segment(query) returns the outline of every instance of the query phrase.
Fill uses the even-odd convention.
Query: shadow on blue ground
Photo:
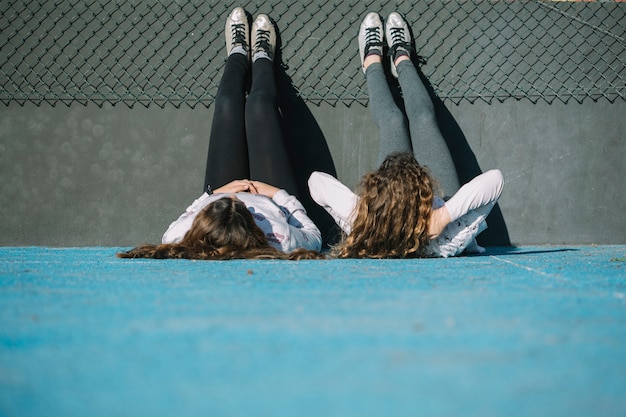
[[[556,254],[562,252],[567,252],[578,251],[581,249],[571,248],[552,248],[548,249],[544,248],[538,249],[529,249],[514,247],[490,247],[486,253],[482,254],[471,254],[465,256],[470,256],[474,257],[479,256],[491,256],[514,255],[520,255],[543,254]]]
[[[0,248],[0,416],[110,416],[114,415],[307,416],[623,416],[626,412],[626,246],[540,247],[490,248],[485,255],[445,259],[400,260],[274,261],[231,261],[227,262],[123,260],[113,256],[121,248]]]

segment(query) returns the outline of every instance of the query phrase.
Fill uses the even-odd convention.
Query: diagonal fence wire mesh
[[[457,103],[464,101],[502,101],[510,98],[552,102],[556,100],[563,102],[606,99],[610,102],[626,98],[626,2],[485,1],[477,0],[430,0],[410,1],[319,0],[314,3],[270,0],[241,2],[194,0],[5,0],[0,5],[0,100],[4,103],[67,104],[80,103],[172,106],[209,107],[214,99],[225,60],[223,31],[226,17],[232,8],[242,5],[250,14],[267,13],[276,21],[282,42],[282,62],[300,96],[311,103],[366,104],[368,99],[360,65],[356,36],[361,19],[369,11],[380,11],[382,16],[394,10],[403,14],[411,26],[417,51],[428,62],[421,68],[440,98]]]

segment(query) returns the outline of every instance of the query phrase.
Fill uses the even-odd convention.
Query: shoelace
[[[401,28],[392,28],[390,29],[392,41],[391,43],[392,45],[389,51],[389,56],[394,56],[396,52],[399,48],[405,49],[407,52],[411,52],[411,44],[406,39],[405,29],[400,27]]]
[[[379,32],[380,27],[372,27],[366,28],[365,39],[365,47],[364,54],[366,57],[372,47],[383,46],[382,37]]]
[[[260,50],[264,50],[268,55],[271,51],[270,40],[270,31],[258,30],[257,33],[257,39],[254,47],[254,51],[257,52]]]
[[[232,46],[234,46],[238,44],[242,44],[243,46],[247,48],[247,40],[245,34],[245,24],[234,24],[231,26],[232,40]]]

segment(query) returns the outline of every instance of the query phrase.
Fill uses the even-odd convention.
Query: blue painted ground
[[[506,250],[492,247],[486,256],[402,261],[248,261],[214,262],[125,260],[114,258],[115,248],[50,249],[46,248],[0,248],[0,416],[303,416],[626,416],[626,246],[593,247],[527,247]]]

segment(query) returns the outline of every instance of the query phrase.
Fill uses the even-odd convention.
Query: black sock
[[[393,58],[394,62],[401,56],[410,56],[408,52],[404,49],[398,48],[395,52]]]
[[[380,56],[382,57],[382,53],[379,49],[375,48],[372,48],[366,53],[364,58],[366,58],[371,55],[375,55]]]

